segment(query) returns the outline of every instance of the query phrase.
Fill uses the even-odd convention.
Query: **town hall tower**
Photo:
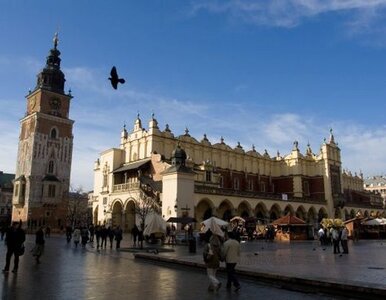
[[[37,76],[37,85],[26,97],[27,106],[25,115],[20,122],[21,126],[20,131],[14,187],[12,221],[23,220],[23,226],[32,230],[39,226],[49,226],[54,229],[64,225],[67,212],[67,197],[69,190],[73,145],[73,120],[69,119],[70,103],[72,97],[70,92],[64,93],[65,77],[60,68],[61,59],[58,47],[58,37],[55,33],[52,47],[47,57],[45,66]]]

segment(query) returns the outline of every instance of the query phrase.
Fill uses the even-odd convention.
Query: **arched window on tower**
[[[52,128],[50,134],[50,138],[55,139],[57,138],[57,132],[56,128]]]
[[[55,173],[54,172],[54,162],[53,161],[49,161],[48,169],[48,173],[51,174]]]

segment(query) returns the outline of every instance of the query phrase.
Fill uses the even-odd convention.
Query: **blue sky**
[[[266,148],[271,156],[289,154],[296,139],[304,154],[308,141],[316,154],[331,127],[342,151],[343,168],[368,176],[386,173],[386,114],[386,0],[357,0],[193,1],[22,1],[0,0],[0,101],[2,108],[0,115],[0,171],[15,173],[19,127],[19,122],[26,110],[25,94],[36,86],[36,76],[43,67],[55,32],[59,31],[59,48],[62,53],[62,68],[66,76],[66,90],[71,89],[73,96],[70,118],[74,120],[74,147],[71,184],[73,188],[93,189],[93,163],[103,150],[119,146],[120,132],[125,122],[130,131],[138,111],[146,128],[153,111],[162,131],[168,123],[175,136],[183,134],[186,126],[199,141],[205,132],[212,143],[218,142],[223,135],[226,143],[234,148],[239,141],[246,151],[254,145],[261,154]],[[127,82],[116,91],[111,88],[107,79],[112,65],[116,65],[120,74]]]

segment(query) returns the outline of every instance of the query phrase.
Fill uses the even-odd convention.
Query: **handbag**
[[[25,247],[24,244],[22,244],[19,249],[18,254],[20,256],[24,255],[25,251]]]

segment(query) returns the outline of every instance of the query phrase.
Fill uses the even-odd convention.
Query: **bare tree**
[[[157,196],[153,195],[149,196],[149,195],[142,191],[140,191],[140,195],[139,199],[134,200],[135,205],[134,210],[136,215],[139,217],[140,221],[140,231],[143,232],[145,224],[146,217],[151,213],[160,213],[161,209],[159,201]],[[141,244],[141,250],[143,247],[143,237],[142,235]]]
[[[72,188],[68,196],[67,216],[66,218],[68,223],[73,227],[79,224],[87,225],[88,219],[88,198],[87,193],[84,192],[82,187],[78,187],[76,190]]]

